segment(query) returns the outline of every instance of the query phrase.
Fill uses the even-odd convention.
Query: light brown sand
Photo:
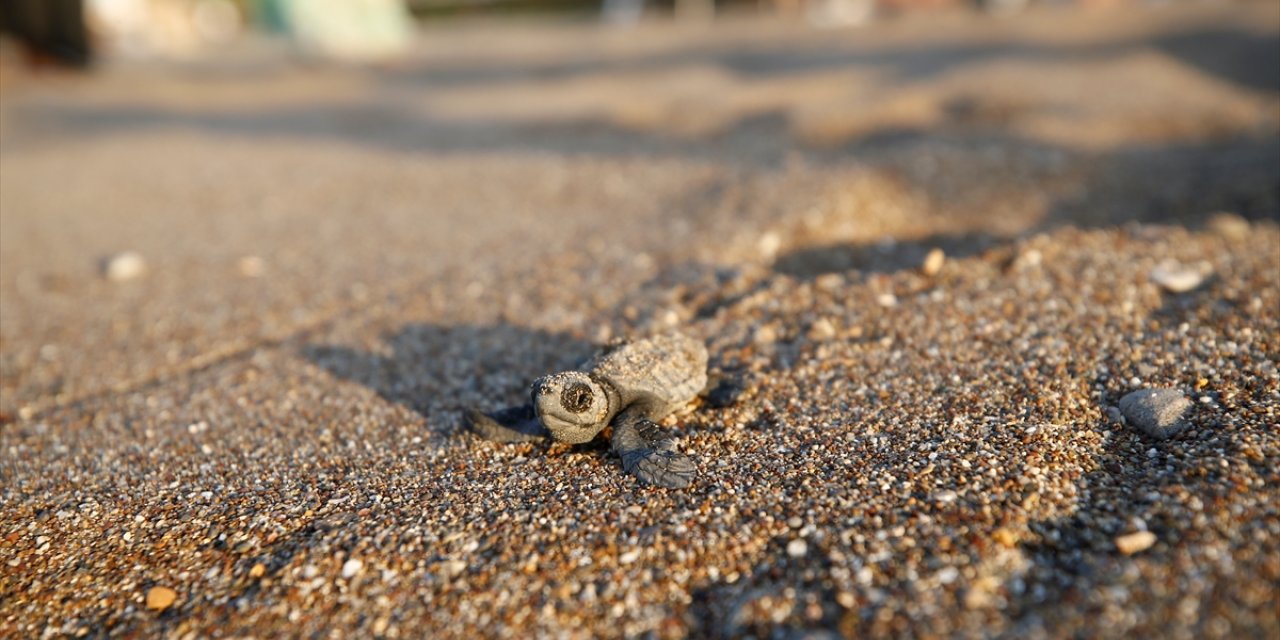
[[[799,25],[732,20],[707,28],[600,30],[587,26],[472,24],[428,31],[412,61],[374,70],[319,68],[258,51],[184,65],[116,64],[91,77],[34,79],[4,67],[0,109],[0,636],[118,635],[225,636],[758,636],[1275,637],[1280,555],[1280,225],[1280,9],[1258,4],[1087,12],[1042,9],[1009,21],[958,15],[923,16],[852,31],[811,31]],[[701,410],[670,424],[701,470],[689,491],[644,488],[622,473],[605,445],[489,445],[460,432],[460,408],[520,402],[532,377],[579,362],[595,341],[675,327],[707,340],[715,366],[744,375],[748,389],[734,408]],[[1120,396],[1146,386],[1181,388],[1194,402],[1188,430],[1158,442],[1113,419]],[[1213,269],[1201,288],[1175,296],[1150,281],[1150,270],[1166,259]],[[98,276],[98,259],[126,249],[145,256],[149,272],[122,284]],[[933,247],[948,257],[934,277],[918,269]],[[153,586],[177,593],[168,607],[147,606]],[[259,257],[261,274],[244,275],[243,258]]]

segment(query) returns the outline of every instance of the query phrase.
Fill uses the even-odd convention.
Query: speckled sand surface
[[[950,14],[890,21],[870,30],[830,31],[752,21],[624,32],[582,26],[473,24],[428,32],[412,61],[368,71],[296,64],[260,46],[182,65],[119,63],[92,77],[32,79],[4,65],[0,79],[0,636],[334,637],[577,636],[916,636],[1276,638],[1280,553],[1280,7],[1260,2],[1091,12],[1039,10],[1009,21]],[[460,432],[460,409],[520,401],[532,377],[580,361],[597,341],[673,327],[706,339],[715,365],[748,381],[739,404],[668,421],[701,473],[688,491],[642,488],[603,446],[489,445]],[[1120,421],[1119,398],[1143,388],[1178,388],[1193,402],[1181,433],[1159,441]],[[120,283],[101,277],[99,260],[127,249],[145,257],[146,273]],[[1158,265],[1208,274],[1193,291],[1174,294],[1151,279]],[[947,256],[934,276],[920,268],[932,248]]]

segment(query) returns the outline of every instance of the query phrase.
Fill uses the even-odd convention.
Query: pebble
[[[1120,425],[1124,424],[1124,420],[1122,412],[1116,407],[1112,406],[1106,407],[1105,412],[1110,422]]]
[[[360,572],[363,567],[363,563],[361,560],[353,558],[346,561],[343,565],[341,571],[342,578],[348,579],[353,577]]]
[[[923,261],[921,267],[922,273],[926,276],[932,277],[937,275],[942,269],[945,263],[946,258],[945,253],[941,248],[933,248],[926,256]]]
[[[763,234],[758,241],[758,250],[762,256],[768,259],[772,259],[778,252],[782,244],[782,240],[779,234],[773,231],[770,231]]]
[[[237,268],[239,272],[243,277],[254,278],[261,276],[265,269],[265,262],[260,256],[243,256],[237,262]]]
[[[1235,213],[1222,211],[1212,214],[1207,222],[1208,229],[1223,237],[1234,240],[1239,240],[1247,238],[1251,231],[1251,226],[1248,220]]]
[[[877,304],[883,307],[893,307],[897,305],[898,301],[897,297],[892,293],[882,293],[877,296],[876,300]]]
[[[753,340],[755,344],[763,346],[770,345],[777,341],[777,333],[770,325],[765,325],[756,329],[753,334]]]
[[[1154,545],[1157,540],[1156,536],[1152,533],[1148,531],[1139,531],[1114,538],[1114,542],[1118,550],[1125,555],[1131,555],[1145,550]]]
[[[1173,293],[1184,293],[1196,289],[1204,282],[1209,270],[1185,265],[1173,260],[1165,260],[1155,267],[1150,274],[1151,280],[1166,290]]]
[[[811,341],[820,342],[829,340],[835,337],[837,333],[835,328],[831,321],[826,318],[820,318],[812,324],[808,331],[807,336]]]
[[[992,606],[995,601],[993,593],[999,586],[999,582],[991,576],[983,576],[973,581],[966,591],[963,600],[963,605],[969,609],[979,609]]]
[[[814,282],[816,287],[824,291],[837,291],[845,287],[847,283],[843,274],[837,273],[825,273],[817,277]]]
[[[450,560],[443,563],[442,567],[447,577],[452,578],[456,577],[464,572],[467,568],[467,562],[460,560]]]
[[[1014,548],[1018,542],[1016,536],[1011,530],[1002,527],[996,530],[993,534],[993,539],[1002,546],[1008,548]]]
[[[1043,261],[1043,254],[1037,249],[1027,249],[1018,253],[1011,264],[1011,268],[1016,270],[1021,269],[1028,269],[1037,267],[1041,265]]]
[[[787,546],[787,555],[793,558],[798,558],[806,556],[808,552],[808,546],[805,540],[797,538],[790,541]]]
[[[178,594],[173,589],[161,586],[152,587],[147,593],[146,598],[146,604],[147,608],[160,611],[164,610],[171,606],[176,600]]]
[[[143,275],[146,270],[146,262],[142,255],[134,251],[127,251],[111,256],[105,260],[102,267],[103,275],[112,282],[122,282],[134,279]]]
[[[1137,427],[1149,435],[1161,439],[1172,437],[1186,426],[1182,419],[1184,414],[1193,404],[1179,390],[1168,388],[1154,388],[1135,391],[1120,399],[1119,408],[1128,423]]]
[[[257,563],[250,569],[249,574],[252,577],[257,578],[261,577],[265,574],[266,570],[265,564]]]

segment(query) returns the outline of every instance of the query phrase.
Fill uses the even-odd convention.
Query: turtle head
[[[539,418],[556,440],[571,443],[588,443],[608,424],[610,403],[607,391],[601,383],[584,372],[571,371],[545,376],[535,381],[532,387],[532,403]]]

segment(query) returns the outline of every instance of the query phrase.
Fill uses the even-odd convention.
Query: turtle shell
[[[584,369],[610,381],[626,399],[640,395],[649,395],[665,401],[668,405],[662,414],[668,414],[695,399],[707,384],[708,351],[702,341],[680,334],[668,334],[622,344],[608,350],[584,365]]]

